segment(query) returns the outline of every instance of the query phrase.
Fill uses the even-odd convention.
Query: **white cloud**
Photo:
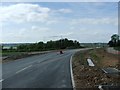
[[[49,30],[49,28],[45,27],[33,26],[32,26],[30,31],[37,32],[35,31],[39,32],[37,31],[41,32],[45,32]]]
[[[71,25],[70,30],[74,30],[75,28],[76,27],[72,26]]]
[[[73,34],[73,32],[66,32],[68,33],[60,34],[60,36],[69,36]]]
[[[70,37],[73,38],[77,38],[79,41],[84,42],[108,42],[111,36],[111,34],[112,36],[114,32],[115,33],[116,32],[117,34],[117,30],[109,31],[111,30],[107,29],[102,28],[104,29],[101,29],[97,28],[99,29],[95,28],[91,28],[93,29],[89,28],[89,30],[87,27],[82,29],[81,28],[74,31],[74,35]]]
[[[49,20],[45,23],[49,25],[51,24],[55,24],[58,23],[58,20]]]
[[[30,27],[32,28],[27,28],[19,30],[19,33],[15,35],[17,36],[19,36],[23,37],[24,36],[28,38],[32,37],[33,38],[38,38],[42,36],[46,35],[46,32],[49,32],[50,29],[45,27],[33,26]]]
[[[24,28],[17,30],[19,31],[15,30],[17,31],[12,31],[12,30],[8,33],[6,33],[6,34],[2,36],[3,40],[3,42],[10,42],[8,41],[15,42],[26,42],[27,39],[27,42],[33,42],[42,40],[45,35],[49,35],[50,29],[50,28],[36,26],[32,26],[28,28]]]
[[[6,22],[10,21],[19,23],[20,22],[24,22],[37,21],[44,22],[49,16],[50,9],[45,7],[42,7],[36,4],[28,4],[24,3],[20,3],[18,4],[6,6],[1,6],[0,9],[0,21],[6,21]]]
[[[102,24],[107,24],[118,25],[118,19],[116,18],[82,18],[78,19],[74,19],[69,23],[73,25],[76,24],[89,24],[96,25],[99,24],[97,25]]]
[[[72,10],[70,9],[59,9],[58,12],[65,13],[72,13]]]

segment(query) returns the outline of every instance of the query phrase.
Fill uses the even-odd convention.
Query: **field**
[[[118,58],[120,58],[120,56],[111,54],[106,52],[106,51],[107,50],[99,48],[101,49],[95,49],[87,51],[81,51],[76,53],[73,58],[73,71],[75,82],[76,88],[94,88],[98,86],[99,85],[110,85],[117,86],[120,81],[118,77],[120,76],[109,76],[102,71],[102,68],[105,68],[110,67],[117,68],[118,70],[119,66]],[[95,67],[92,67],[88,66],[87,58],[91,58],[93,62],[95,65]]]

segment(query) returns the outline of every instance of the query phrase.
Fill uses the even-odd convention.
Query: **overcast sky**
[[[74,40],[77,40],[83,43],[88,43],[88,42],[92,43],[95,42],[108,42],[110,39],[111,35],[118,33],[118,3],[116,2],[111,2],[107,3],[103,2],[95,2],[97,3],[89,2],[77,2],[73,3],[65,2],[59,3],[61,2],[51,2],[49,3],[45,2],[41,2],[19,3],[12,2],[14,3],[2,3],[2,5],[0,8],[0,23],[2,23],[2,42],[6,43],[21,42],[34,42],[52,40],[56,40],[61,38],[66,38]]]

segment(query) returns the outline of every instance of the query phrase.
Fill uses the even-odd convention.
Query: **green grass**
[[[82,65],[87,65],[87,62],[85,57],[84,56],[85,53],[80,53],[80,59],[81,57],[80,62]]]
[[[91,58],[97,63],[100,63],[101,58],[96,55],[96,51],[95,50],[91,50],[93,51],[89,51],[91,52],[89,53]]]
[[[75,60],[81,64],[79,65],[87,65],[87,62],[85,56],[85,52],[82,52],[81,51],[77,52],[74,56],[74,60]]]
[[[2,56],[6,56],[17,55],[24,53],[22,52],[2,52]]]

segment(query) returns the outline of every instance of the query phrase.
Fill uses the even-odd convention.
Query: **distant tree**
[[[1,45],[0,46],[0,50],[3,50],[3,47],[5,46]]]
[[[12,45],[10,48],[10,50],[13,50],[14,49]]]
[[[65,39],[62,39],[54,41],[50,40],[51,41],[47,41],[47,43],[40,42],[31,44],[24,44],[20,45],[17,47],[18,51],[37,51],[50,50],[60,49],[71,48],[80,48],[80,43],[79,42],[75,40],[76,41],[70,40],[69,41],[66,37]]]
[[[28,45],[23,44],[21,45],[20,45],[17,47],[18,51],[29,51],[28,46]]]
[[[44,43],[42,42],[38,42],[36,46],[38,50],[43,50],[44,48]]]

